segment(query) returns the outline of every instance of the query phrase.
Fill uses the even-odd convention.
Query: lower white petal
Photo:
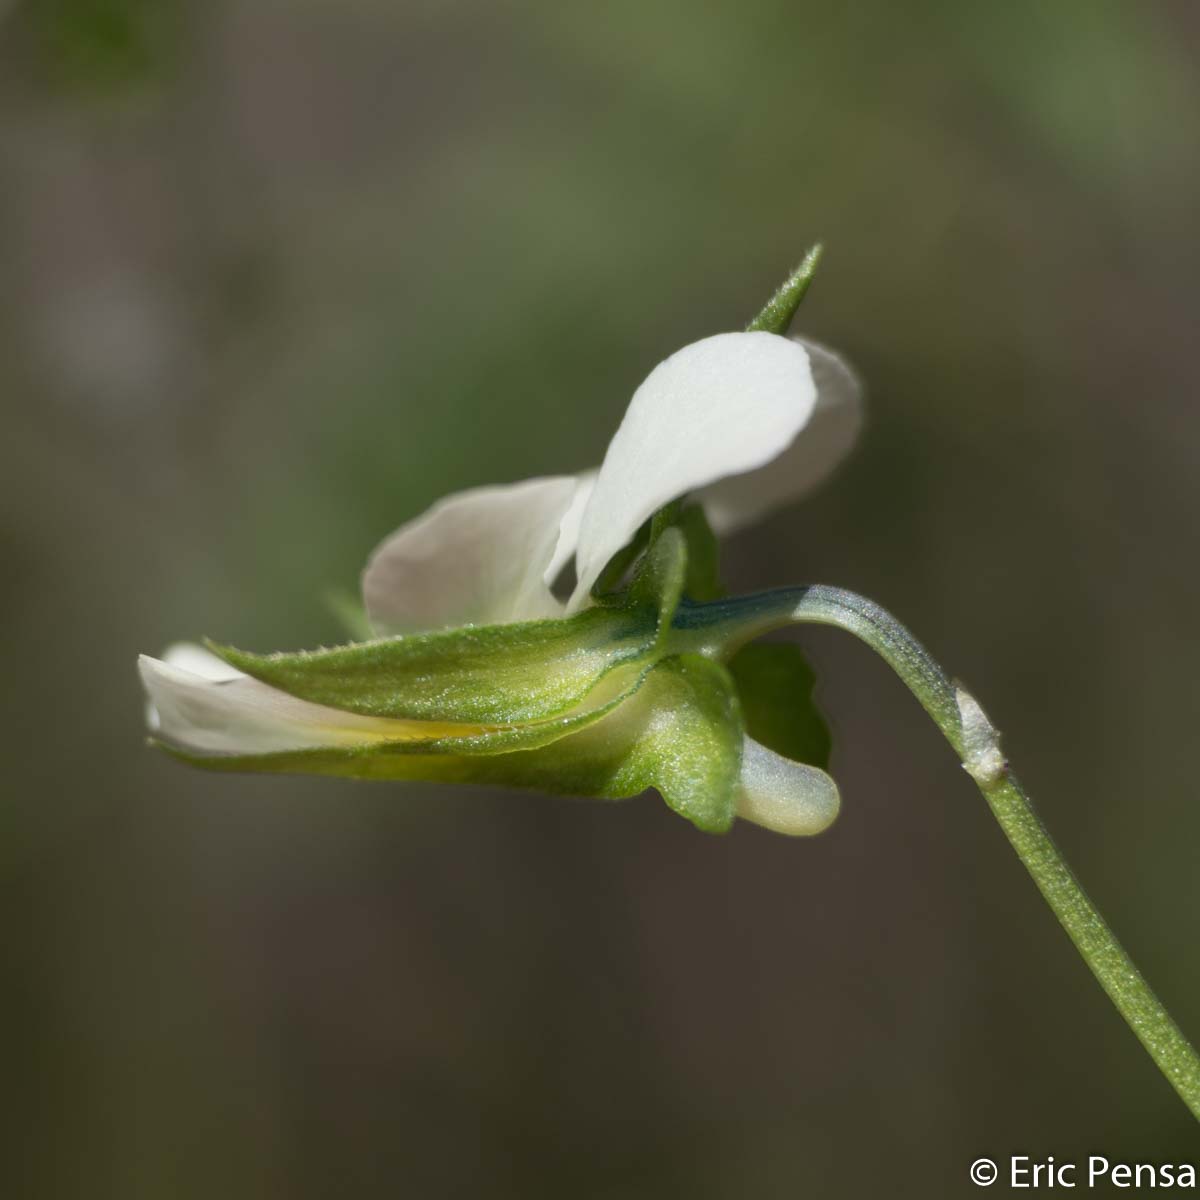
[[[217,681],[244,677],[242,672],[232,666],[199,644],[188,642],[170,644],[163,652],[162,661],[169,666],[179,668],[206,679]],[[160,716],[147,688],[147,699],[145,707],[146,726],[152,731],[158,731],[161,726]]]
[[[151,728],[165,740],[183,750],[200,754],[259,754],[319,747],[362,745],[403,737],[407,727],[424,727],[423,723],[364,717],[297,699],[236,671],[218,679],[144,655],[139,657],[139,669],[151,708]]]
[[[795,762],[779,755],[747,736],[744,746],[737,810],[738,816],[779,833],[790,835],[811,835],[823,831],[835,820],[840,807],[840,797],[836,783],[827,773],[813,766]]]
[[[533,479],[514,484],[473,489],[444,498],[419,517],[401,527],[375,549],[362,578],[365,608],[373,626],[382,634],[417,632],[473,624],[498,624],[561,615],[562,608],[544,577],[556,556],[561,526],[578,491],[574,475]]]
[[[169,645],[163,653],[163,661],[169,665],[180,668],[207,679],[218,681],[244,677],[244,673],[231,665],[201,645],[190,642],[180,642]]]

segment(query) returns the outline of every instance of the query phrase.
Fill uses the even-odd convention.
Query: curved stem
[[[1071,871],[1001,752],[998,735],[973,697],[951,681],[918,641],[899,622],[872,601],[836,588],[816,586],[776,591],[681,609],[674,625],[680,635],[701,648],[722,653],[774,629],[801,622],[835,626],[855,635],[878,653],[910,689],[955,750],[1044,897],[1106,993],[1194,1116],[1200,1121],[1200,1058],[1148,985]]]

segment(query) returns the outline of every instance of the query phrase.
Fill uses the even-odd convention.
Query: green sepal
[[[639,528],[632,540],[609,560],[593,585],[590,593],[593,599],[601,602],[612,593],[618,590],[629,569],[641,556],[649,544],[651,535],[652,519],[647,519]]]
[[[151,744],[191,764],[238,770],[281,770],[280,764],[294,759],[300,764],[327,754],[334,759],[357,759],[379,755],[398,756],[430,755],[449,756],[497,755],[540,748],[578,731],[604,718],[638,689],[653,665],[649,661],[623,665],[608,673],[598,686],[580,703],[560,715],[533,722],[511,725],[482,725],[414,722],[395,738],[277,753],[234,755],[217,752],[194,752],[163,737],[150,737]],[[426,724],[431,732],[423,735],[422,726]]]
[[[516,724],[559,716],[581,702],[611,669],[644,659],[654,647],[656,632],[655,612],[600,606],[567,618],[494,626],[473,627],[387,639],[310,652],[259,655],[209,643],[211,649],[231,665],[261,681],[297,697],[338,709],[370,716],[476,724]]]
[[[696,503],[682,508],[678,518],[678,527],[685,538],[687,551],[687,570],[684,591],[688,598],[694,602],[706,602],[718,599],[726,594],[720,580],[719,559],[719,542],[710,525],[702,507]]]
[[[630,588],[572,617],[503,625],[474,627],[383,639],[316,651],[259,655],[208,642],[209,648],[228,663],[259,680],[299,698],[349,712],[378,717],[490,724],[517,724],[560,716],[582,701],[611,669],[646,660],[664,639],[683,594],[688,568],[687,540],[678,528],[668,527],[656,534],[638,562]]]
[[[650,545],[640,560],[628,592],[627,603],[637,609],[645,609],[655,613],[657,641],[660,645],[667,633],[682,598],[687,575],[688,556],[685,538],[678,528],[669,527],[656,535],[652,533]]]
[[[655,511],[650,518],[649,539],[649,544],[653,545],[662,535],[666,530],[678,524],[679,516],[683,506],[683,501],[680,497],[670,501]]]
[[[668,637],[688,580],[688,538],[678,509],[654,528],[627,589],[570,618],[398,637],[308,653],[261,656],[225,647],[212,647],[224,660],[258,680],[307,701],[368,716],[431,724],[427,732],[416,725],[361,744],[249,755],[197,754],[161,739],[156,743],[181,760],[211,770],[326,774],[353,778],[499,784],[605,799],[627,798],[654,787],[674,810],[704,831],[725,832],[734,820],[743,742],[742,720],[735,682],[726,667],[700,654],[668,655]]]
[[[609,561],[592,591],[593,598],[602,604],[614,600],[614,590],[632,566],[636,565],[630,588],[636,586],[638,578],[645,573],[651,558],[663,537],[672,529],[683,535],[683,548],[670,552],[686,564],[682,584],[682,593],[695,603],[716,599],[726,594],[719,580],[719,545],[701,506],[676,500],[659,509],[642,525],[632,541]]]
[[[648,672],[630,694],[583,728],[539,747],[502,753],[471,754],[417,750],[400,743],[243,756],[229,755],[196,756],[166,744],[163,749],[192,764],[209,770],[320,774],[371,780],[403,780],[511,786],[598,799],[625,799],[654,787],[672,809],[706,832],[726,832],[734,820],[742,747],[742,730],[736,693],[728,672],[714,661],[694,654],[667,658]]]
[[[328,588],[323,597],[327,611],[331,614],[341,628],[342,634],[354,642],[361,642],[373,640],[379,636],[367,616],[365,607],[360,597],[344,588]]]
[[[746,731],[750,737],[786,758],[827,769],[831,746],[829,729],[812,696],[816,676],[799,648],[789,643],[753,642],[738,650],[726,665],[736,684]]]
[[[809,249],[801,263],[783,283],[760,312],[747,326],[747,332],[761,331],[785,335],[815,275],[823,253],[822,244],[816,244]]]
[[[644,779],[643,785],[655,787],[669,807],[704,832],[726,833],[734,822],[744,740],[739,701],[730,673],[716,661],[694,653],[665,659],[648,678],[644,691],[647,707],[640,736],[624,768],[633,780]]]

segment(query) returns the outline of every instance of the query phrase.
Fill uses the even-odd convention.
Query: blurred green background
[[[800,636],[821,668],[845,810],[830,834],[796,843],[744,826],[723,840],[700,836],[653,799],[596,806],[513,793],[201,775],[145,750],[134,654],[202,633],[264,651],[338,640],[325,593],[350,587],[375,541],[447,490],[594,464],[642,375],[685,341],[743,324],[814,238],[828,249],[799,325],[846,352],[868,380],[872,419],[858,453],[829,488],[730,544],[726,564],[735,589],[820,580],[859,589],[896,611],[983,700],[1067,856],[1186,1030],[1200,1037],[1195,680],[1200,672],[1195,278],[1200,274],[1200,8],[1188,0],[960,0],[561,4],[358,0],[32,0],[0,17],[0,332],[4,797],[0,810],[0,986],[5,1196],[97,1198],[971,1196],[966,1166],[982,1153],[1146,1161],[1200,1159],[1196,1127],[1092,981],[934,728],[870,652],[830,630]]]

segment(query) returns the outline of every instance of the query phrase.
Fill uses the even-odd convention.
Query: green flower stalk
[[[745,331],[704,338],[662,361],[638,388],[598,470],[477,489],[445,498],[380,544],[363,573],[363,598],[374,639],[321,651],[259,655],[224,646],[182,644],[141,662],[153,743],[191,764],[212,770],[323,774],[373,780],[417,780],[514,786],[598,799],[624,799],[655,789],[672,809],[706,832],[725,833],[739,816],[781,834],[816,834],[831,825],[841,803],[828,767],[829,735],[812,699],[813,674],[797,647],[755,640],[780,626],[809,622],[837,625],[866,641],[900,675],[955,749],[1047,900],[1106,991],[1190,1108],[1200,1119],[1200,1062],[1078,885],[1038,820],[1000,750],[998,736],[975,699],[949,679],[904,628],[871,601],[826,587],[809,587],[727,599],[718,576],[717,535],[732,531],[822,483],[850,449],[861,425],[861,390],[856,376],[832,350],[785,335],[820,257],[816,248]]]

